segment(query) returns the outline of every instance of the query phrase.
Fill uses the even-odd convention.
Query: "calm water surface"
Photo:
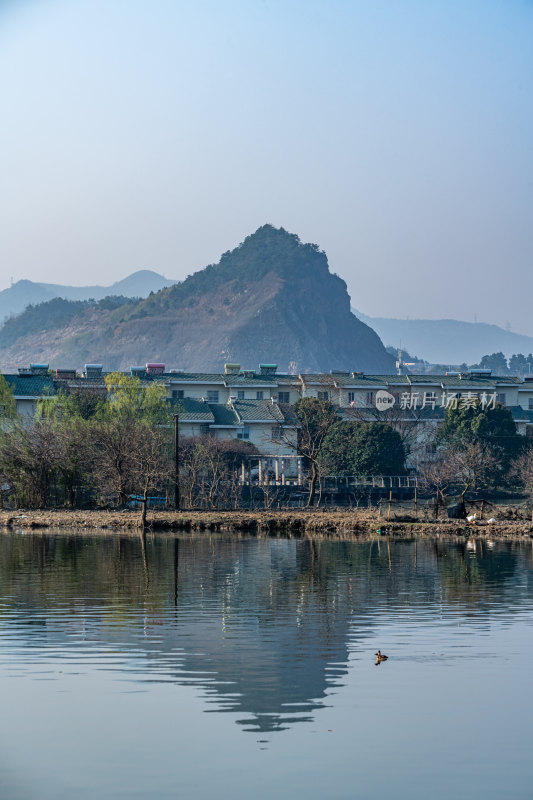
[[[440,541],[355,543],[245,538],[237,540],[219,536],[183,537],[13,533],[0,536],[0,799],[147,798],[377,798],[533,798],[533,703],[531,685],[533,650],[533,551],[531,543],[471,544]],[[390,658],[376,667],[373,654],[379,647]]]

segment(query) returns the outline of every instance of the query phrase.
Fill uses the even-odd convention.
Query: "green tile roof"
[[[285,419],[277,404],[263,400],[236,400],[232,404],[239,418],[242,422],[251,421],[264,421],[281,422]]]
[[[32,397],[51,396],[57,394],[58,388],[58,384],[51,378],[47,376],[26,375],[28,376],[10,375],[3,375],[9,385],[13,390],[15,397],[21,397],[28,396]]]
[[[342,407],[340,411],[341,416],[344,420],[380,422],[378,421],[388,422],[389,418],[386,412],[381,413],[374,407],[346,408]],[[427,407],[423,409],[419,408],[412,412],[407,410],[401,415],[402,419],[415,421],[422,420],[428,421],[431,420],[443,420],[445,408],[438,406],[434,409]],[[396,405],[394,408],[397,413],[398,409]]]
[[[510,410],[514,420],[525,420],[529,422],[529,423],[533,423],[533,410],[525,410],[520,406],[508,406],[507,408]]]
[[[233,375],[227,375],[221,376],[224,380],[225,385],[229,387],[245,385],[252,386],[264,386],[270,388],[273,384],[277,384],[277,376],[274,375],[270,376],[255,375],[254,377],[248,377],[238,374]]]
[[[214,416],[210,406],[205,402],[191,398],[185,398],[178,400],[169,400],[173,410],[178,410],[179,416],[179,420],[184,422],[189,421],[198,421],[204,423],[214,423]]]
[[[467,391],[477,386],[481,388],[498,384],[503,384],[511,386],[523,384],[521,378],[493,376],[472,377],[468,376],[464,377],[457,375],[407,375],[408,380],[411,385],[420,384],[436,384],[442,386],[451,386],[464,387]]]
[[[235,411],[229,405],[221,404],[209,404],[214,417],[214,425],[230,426],[239,425],[240,421]]]
[[[157,380],[166,382],[173,381],[179,382],[218,383],[223,383],[225,376],[219,373],[166,373],[158,375],[153,375],[141,376],[141,380]]]

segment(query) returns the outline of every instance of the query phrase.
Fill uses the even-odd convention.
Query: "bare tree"
[[[243,463],[251,456],[256,455],[258,451],[252,444],[238,440],[219,440],[211,435],[196,437],[182,437],[180,445],[180,465],[181,487],[187,506],[192,507],[216,508],[222,506],[237,505],[241,489],[239,484],[238,473]]]
[[[51,486],[58,467],[59,457],[57,441],[51,425],[45,420],[37,418],[33,420],[31,425],[26,427],[20,422],[14,422],[0,437],[0,470],[6,482],[12,486],[16,495],[17,503],[37,507],[49,506]]]
[[[472,441],[457,445],[453,445],[444,451],[454,473],[454,482],[461,487],[459,502],[460,511],[466,514],[465,499],[467,492],[475,490],[490,484],[497,468],[498,463],[490,448],[476,441]]]
[[[533,448],[529,448],[520,456],[514,462],[511,469],[511,476],[515,477],[521,483],[530,499],[533,500]],[[532,509],[532,522],[533,520],[533,507]]]
[[[130,480],[134,491],[141,495],[141,528],[146,528],[148,498],[150,492],[161,491],[169,483],[172,472],[172,462],[170,457],[168,429],[152,426],[145,422],[138,425],[135,433],[135,437],[129,457],[131,472]]]
[[[108,419],[96,422],[92,428],[93,438],[93,459],[95,479],[102,496],[114,495],[118,505],[126,505],[128,495],[132,490],[132,478],[133,466],[131,457],[135,448],[138,426],[132,418],[127,417],[123,419]]]
[[[296,441],[291,437],[285,428],[281,428],[277,439],[273,440],[295,451],[305,459],[310,466],[311,479],[307,507],[312,507],[315,501],[316,493],[316,484],[320,473],[319,468],[319,460],[326,437],[339,418],[339,409],[328,400],[321,400],[311,397],[303,397],[294,405],[294,413],[296,418],[297,434]]]
[[[446,452],[443,449],[434,460],[422,462],[418,472],[418,479],[421,490],[434,494],[435,500],[434,508],[435,514],[435,519],[438,519],[439,511],[440,507],[446,507],[447,497],[455,478],[455,467],[450,461]]]

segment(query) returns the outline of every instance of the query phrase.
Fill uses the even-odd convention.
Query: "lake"
[[[0,536],[0,682],[2,721],[0,740],[0,799],[5,800],[58,800],[78,798],[307,798],[458,798],[533,798],[531,662],[533,657],[533,546],[530,542],[402,541],[375,540],[354,542],[199,535],[195,536],[12,532]],[[376,665],[377,649],[389,659]]]

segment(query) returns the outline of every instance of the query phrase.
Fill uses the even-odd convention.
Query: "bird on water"
[[[376,660],[376,665],[377,665],[388,659],[387,655],[381,653],[381,650],[378,650],[376,654],[375,652]]]

